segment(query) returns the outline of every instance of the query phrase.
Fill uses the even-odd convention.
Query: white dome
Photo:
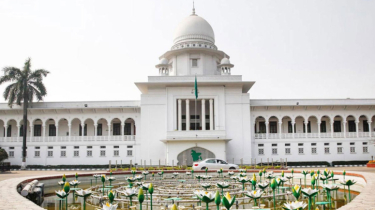
[[[222,59],[220,64],[230,64],[230,60],[227,58],[225,57]]]
[[[175,31],[174,36],[174,44],[181,42],[190,41],[197,41],[197,40],[201,41],[210,42],[214,44],[215,43],[215,39],[214,32],[210,24],[204,19],[199,16],[192,14],[179,23],[179,24]]]
[[[164,64],[165,65],[169,63],[168,59],[164,58],[163,58],[159,60],[159,64]]]

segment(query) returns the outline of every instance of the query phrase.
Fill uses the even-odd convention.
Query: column
[[[56,138],[55,136],[56,140],[57,142],[58,140],[58,135],[59,137],[58,132],[58,125],[56,126],[55,124],[56,130]]]
[[[205,99],[202,99],[201,101],[202,107],[201,105],[202,111],[201,122],[202,130],[206,130],[205,119]]]
[[[359,121],[354,122],[356,123],[356,135],[358,139],[359,137],[359,128],[358,130],[359,126]]]
[[[303,123],[305,124],[305,138],[308,138],[308,121]]]
[[[108,123],[108,142],[110,140],[111,132],[111,123]]]
[[[282,136],[282,122],[279,122],[279,137],[281,140]]]
[[[320,126],[321,122],[319,121],[317,121],[318,133],[318,138],[321,138],[320,133],[321,133]]]
[[[68,126],[69,134],[69,141],[71,141],[71,124],[69,122]]]
[[[295,125],[294,127],[295,123],[294,121],[291,122],[292,130],[292,137],[295,138],[295,129],[294,131]]]
[[[333,138],[334,128],[334,122],[332,119],[331,126],[331,138]]]
[[[186,99],[186,129],[187,131],[190,130],[190,108],[189,99]]]
[[[81,140],[84,140],[84,130],[85,124],[83,123],[85,122],[81,123],[81,134],[82,132]]]
[[[372,135],[371,125],[372,121],[368,121],[369,131],[369,137],[373,136]]]
[[[214,121],[213,106],[213,99],[209,99],[209,108],[210,116],[209,114],[210,118],[210,130],[214,130]]]
[[[344,138],[346,138],[346,126],[347,122],[345,121],[343,121],[344,133]]]
[[[182,129],[182,113],[181,106],[182,100],[180,99],[178,99],[178,131],[181,131]]]
[[[18,133],[17,131],[17,136],[19,139],[20,135],[20,125],[17,125],[17,129]]]
[[[7,136],[8,128],[7,130],[8,126],[7,123],[5,126],[4,124],[5,134],[5,138],[7,138],[8,134]]]
[[[31,123],[30,128],[30,133],[29,138],[31,142],[32,140],[33,135],[34,137],[33,132],[33,126]]]
[[[270,138],[269,137],[269,125],[268,127],[269,123],[268,121],[265,122],[266,130],[266,139]]]
[[[94,124],[94,138],[95,142],[97,138],[97,130],[98,124]]]
[[[122,136],[122,141],[126,140],[125,139],[124,131],[125,127],[125,123],[121,123],[121,126],[120,133]]]
[[[41,129],[42,134],[43,142],[45,141],[45,126],[46,125],[42,124]]]

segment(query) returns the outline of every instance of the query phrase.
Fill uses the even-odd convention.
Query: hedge
[[[338,165],[366,165],[368,162],[368,160],[364,161],[333,161],[332,164],[333,166]]]
[[[306,162],[287,162],[287,166],[289,167],[298,166],[318,166],[323,165],[328,167],[332,165],[329,162],[325,161],[308,161]]]

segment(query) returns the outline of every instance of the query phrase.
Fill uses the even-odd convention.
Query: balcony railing
[[[136,135],[127,135],[121,136],[123,135],[119,136],[68,136],[50,136],[40,137],[42,136],[34,137],[27,137],[27,142],[72,142],[93,141],[135,141],[136,139]],[[22,142],[24,138],[20,137],[0,137],[0,142]]]
[[[370,137],[370,133],[368,132],[358,132],[358,136],[357,137],[357,132],[346,132],[346,136],[345,133],[341,132],[334,132],[333,134],[329,132],[327,133],[294,133],[294,137],[293,138],[293,133],[269,133],[268,135],[268,139],[287,139],[298,138],[296,139],[305,138],[320,138],[331,138],[368,138]],[[267,139],[267,134],[265,133],[258,133],[254,134],[255,139]],[[375,132],[372,132],[371,137],[375,137]]]

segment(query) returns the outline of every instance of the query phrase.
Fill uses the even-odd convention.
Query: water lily
[[[252,185],[253,189],[254,190],[255,190],[257,181],[255,174],[253,174],[253,176],[251,180],[250,181]]]
[[[301,172],[304,176],[304,184],[306,188],[306,176],[309,172],[304,170]]]
[[[246,177],[240,177],[239,176],[238,181],[242,183],[243,189],[241,190],[244,190],[244,187],[245,183],[249,181],[250,180]]]
[[[139,181],[143,179],[143,176],[142,175],[138,175],[134,177],[136,178],[135,179]]]
[[[253,199],[254,199],[254,205],[257,206],[257,199],[261,198],[261,197],[263,193],[264,192],[262,192],[259,190],[255,190],[245,193],[245,196],[249,197]]]
[[[62,180],[65,184],[66,180],[66,176],[67,175],[63,174],[62,179]]]
[[[207,179],[211,179],[213,177],[209,175],[203,175],[200,177],[204,180]]]
[[[147,175],[150,173],[147,171],[142,171],[143,176],[144,174],[145,180],[147,179]]]
[[[292,189],[292,193],[293,195],[296,199],[298,201],[301,194],[301,192],[302,188],[298,185],[295,185]]]
[[[242,172],[238,175],[241,177],[244,177],[248,175],[244,172]]]
[[[349,180],[351,179],[341,182],[342,185],[348,186],[349,201],[350,203],[351,199],[350,186],[355,184],[357,182],[354,180]]]
[[[64,190],[58,190],[60,191],[55,191],[55,192],[58,197],[63,199],[64,198],[68,195]]]
[[[282,171],[281,174],[282,177],[284,177],[284,171]]]
[[[110,183],[110,187],[111,185],[112,187],[111,182],[116,180],[116,178],[111,176],[106,178]]]
[[[161,180],[162,178],[164,173],[165,172],[162,171],[158,172],[158,174],[160,177]]]
[[[126,177],[126,181],[129,183],[129,187],[132,187],[133,186],[133,182],[134,182],[137,180],[133,177]]]
[[[110,202],[110,204],[112,204],[114,200],[114,196],[115,197],[112,190],[110,190],[108,194],[108,198]]]
[[[118,204],[111,204],[107,202],[106,204],[103,204],[103,210],[116,210],[118,206]]]
[[[96,185],[97,183],[97,179],[101,177],[101,175],[99,174],[94,174],[93,177],[94,177],[96,181]]]
[[[257,184],[259,188],[261,188],[264,192],[265,190],[269,185],[269,183],[267,182],[262,182]]]
[[[56,191],[56,195],[62,199],[64,198],[66,199],[65,204],[66,204],[65,208],[67,209],[68,200],[68,196],[70,191],[70,186],[69,182],[65,182],[63,189],[64,190]]]
[[[227,193],[224,197],[223,195],[222,202],[222,203],[227,210],[229,210],[234,203],[235,201],[235,197],[234,195],[232,199],[229,193],[230,192],[227,192]]]
[[[75,176],[76,180],[78,180],[78,173],[76,173]]]
[[[58,184],[59,186],[60,184],[61,188],[64,186],[65,182],[61,181],[59,181]]]
[[[304,188],[306,189],[302,189],[302,193],[306,196],[308,197],[308,201],[309,201],[308,205],[308,209],[311,210],[312,198],[313,197],[317,195],[318,191],[319,190],[308,188]]]
[[[235,176],[231,176],[230,178],[235,181],[237,181],[239,177]]]
[[[228,171],[228,175],[231,176],[233,176],[235,173],[232,171]]]
[[[239,169],[239,172],[242,173],[246,173],[247,171],[247,169]]]
[[[143,182],[135,182],[135,185],[138,186],[142,186],[143,184]]]
[[[143,190],[144,189],[140,188],[138,194],[138,199],[140,206],[140,210],[142,210],[142,204],[144,200],[144,195]]]
[[[258,174],[260,178],[260,183],[262,181],[262,177],[263,173],[262,170],[259,170]]]
[[[74,187],[75,186],[79,185],[81,183],[77,180],[72,180],[74,181],[70,181],[69,184]]]
[[[311,186],[313,190],[315,187],[315,183],[316,181],[315,176],[312,176],[311,181]]]
[[[270,180],[275,178],[276,177],[272,174],[274,173],[267,173],[265,176],[265,178]]]
[[[133,174],[133,178],[135,176],[136,172],[135,170],[131,170],[131,174]]]
[[[219,205],[220,207],[221,201],[220,195],[218,191],[216,191],[215,198],[215,200],[214,200],[217,207],[217,210],[221,209],[220,208]]]
[[[310,174],[311,177],[314,176],[315,173],[313,169],[312,171],[311,169]]]
[[[327,177],[328,177],[330,173],[326,167],[325,170],[323,172],[324,176]]]
[[[296,201],[294,202],[284,203],[283,209],[288,210],[303,210],[307,205],[307,204],[303,202]]]
[[[187,170],[186,175],[190,176],[191,174],[192,173],[188,171]]]
[[[175,177],[176,177],[180,174],[178,172],[174,172],[173,175]]]
[[[206,189],[211,187],[211,184],[209,183],[203,183],[199,184],[206,190],[208,190]]]
[[[224,188],[228,188],[229,187],[229,183],[227,182],[218,182],[216,183],[217,187],[221,188],[222,194],[223,196],[223,190]]]
[[[119,193],[124,194],[124,196],[129,198],[131,207],[132,205],[132,197],[138,194],[137,193],[137,192],[135,188],[126,188],[126,190],[122,191],[118,191]]]
[[[215,194],[212,192],[210,192],[198,190],[196,191],[194,191],[194,193],[201,201],[206,203],[206,210],[210,209],[208,207],[208,206],[210,202],[214,201],[215,197]]]
[[[332,190],[336,190],[340,188],[336,185],[323,185],[323,190],[324,188],[327,192],[327,196],[330,203],[329,204],[331,209],[331,192]]]
[[[151,182],[148,187],[148,191],[150,194],[150,202],[151,210],[152,210],[152,195],[154,191],[153,185]]]
[[[271,188],[273,193],[273,204],[274,210],[276,210],[276,203],[275,200],[276,202],[275,197],[275,190],[277,186],[277,184],[276,179],[273,179],[270,185]]]

